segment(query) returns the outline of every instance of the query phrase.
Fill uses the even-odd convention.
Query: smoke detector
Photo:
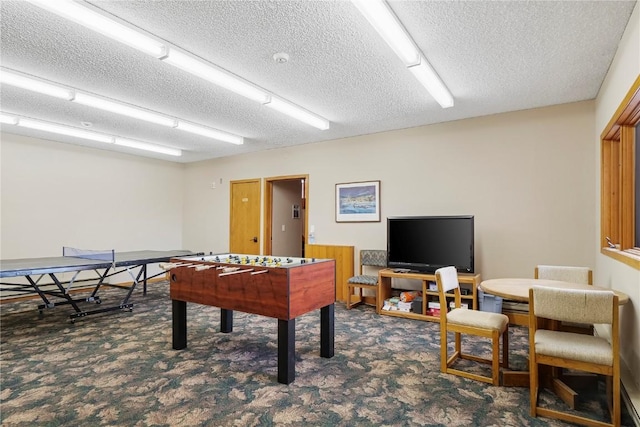
[[[280,52],[273,55],[273,58],[275,62],[280,64],[285,63],[289,61],[289,56],[287,53],[283,52]]]

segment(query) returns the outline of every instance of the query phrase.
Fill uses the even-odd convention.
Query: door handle
[[[257,237],[253,237],[253,238],[249,240],[255,243],[259,242],[258,241],[258,238]]]

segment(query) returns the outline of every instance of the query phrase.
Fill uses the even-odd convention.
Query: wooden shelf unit
[[[438,294],[437,290],[429,290],[429,282],[436,282],[435,274],[408,272],[410,273],[396,272],[392,269],[383,269],[379,271],[377,307],[375,311],[379,314],[421,320],[439,322],[439,316],[434,316],[426,314],[428,301],[438,301]],[[420,280],[422,284],[422,313],[382,310],[384,304],[384,300],[392,297],[392,278]],[[467,295],[462,295],[462,303],[466,302],[470,303],[469,307],[477,311],[478,307],[477,288],[481,281],[480,274],[459,274],[458,276],[461,289],[471,289],[471,293]],[[451,294],[451,300],[453,300],[453,294]]]

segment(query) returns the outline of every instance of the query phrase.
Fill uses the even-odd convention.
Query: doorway
[[[308,188],[309,180],[308,175],[294,175],[290,176],[274,177],[265,179],[265,199],[264,214],[265,218],[264,225],[265,229],[263,251],[263,255],[285,256],[304,257],[304,249],[306,241],[308,218]]]

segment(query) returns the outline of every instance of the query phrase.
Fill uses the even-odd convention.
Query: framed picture
[[[380,181],[370,181],[366,182],[360,182],[336,184],[336,222],[380,222]]]

